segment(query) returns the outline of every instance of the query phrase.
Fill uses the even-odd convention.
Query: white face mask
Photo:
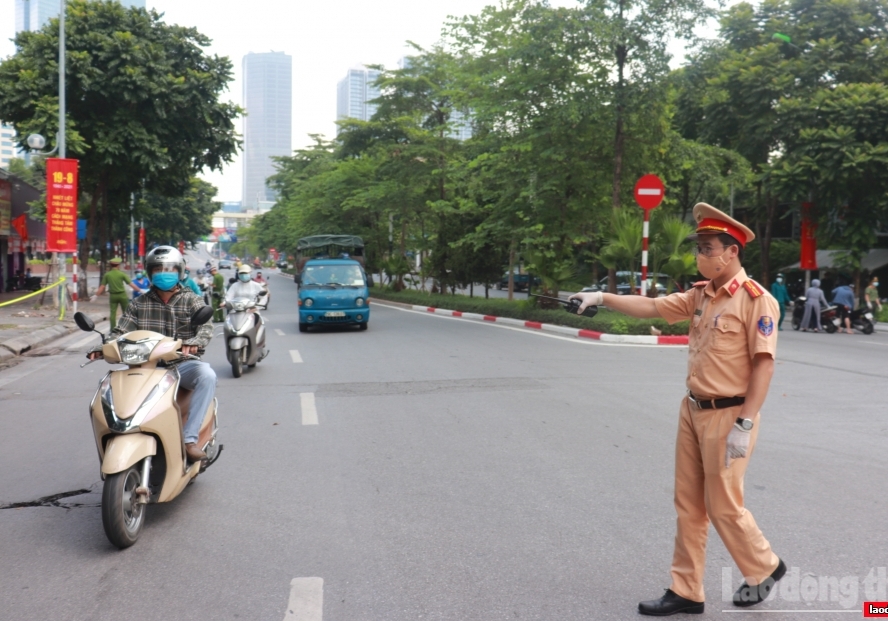
[[[777,283],[778,283],[782,284],[784,279],[782,278],[778,278],[776,279]]]

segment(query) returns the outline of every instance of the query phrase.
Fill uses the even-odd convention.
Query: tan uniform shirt
[[[688,371],[686,386],[696,397],[713,398],[745,396],[752,371],[752,360],[757,353],[768,353],[773,359],[776,355],[777,333],[776,320],[779,316],[779,306],[775,299],[741,269],[733,279],[716,291],[711,282],[696,286],[687,291],[655,299],[656,307],[662,317],[670,323],[690,319]]]

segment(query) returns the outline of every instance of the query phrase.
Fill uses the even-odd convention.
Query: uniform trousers
[[[126,312],[129,303],[129,299],[126,293],[119,293],[115,294],[109,294],[110,302],[110,311],[109,318],[110,326],[112,330],[116,327],[117,311],[119,306],[121,310],[121,314]]]
[[[732,460],[729,468],[725,468],[725,461],[727,436],[739,414],[742,406],[720,409],[699,409],[685,397],[681,405],[676,449],[674,502],[677,514],[677,529],[671,573],[672,579],[671,590],[680,596],[698,602],[704,602],[705,551],[710,520],[749,585],[761,584],[777,568],[779,561],[757,525],[751,513],[745,509],[743,482],[745,472],[754,448],[759,427],[759,413],[753,418],[754,424],[746,457]]]

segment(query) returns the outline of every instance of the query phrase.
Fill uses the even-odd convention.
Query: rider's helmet
[[[145,263],[147,275],[151,278],[157,266],[163,266],[165,271],[170,271],[172,267],[177,271],[179,280],[184,279],[185,273],[185,261],[183,256],[177,249],[170,246],[158,246],[150,251],[146,257]]]
[[[237,279],[241,282],[250,282],[252,279],[252,268],[248,265],[244,264],[237,268]]]

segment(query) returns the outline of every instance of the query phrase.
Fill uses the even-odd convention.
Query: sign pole
[[[644,210],[642,249],[641,276],[641,296],[647,296],[647,276],[649,241],[650,212],[660,205],[665,195],[665,187],[661,179],[657,175],[649,174],[640,178],[634,187],[634,194],[637,204]],[[634,281],[633,283],[633,294],[634,292]]]
[[[647,296],[647,278],[648,258],[649,232],[650,214],[651,210],[645,208],[644,212],[642,250],[641,277],[641,296]]]

